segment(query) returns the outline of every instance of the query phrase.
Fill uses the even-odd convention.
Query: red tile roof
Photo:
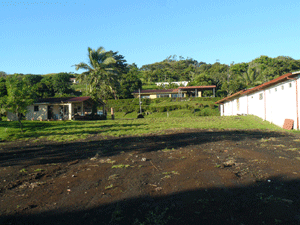
[[[193,86],[179,87],[175,89],[163,89],[147,90],[140,90],[141,94],[156,93],[171,93],[178,92],[179,90],[183,91],[181,90],[188,90],[201,89],[205,89],[216,88],[216,85],[211,85],[209,86]],[[133,92],[133,94],[137,94],[140,92],[137,90]]]
[[[179,87],[177,88],[183,90],[186,89],[205,89],[216,88],[216,85],[210,85],[206,86],[189,86],[183,87]]]
[[[148,94],[153,93],[169,93],[176,92],[179,90],[177,89],[156,89],[154,90],[141,90],[140,93],[143,94],[150,93]],[[137,90],[132,93],[137,94],[140,92]]]
[[[218,104],[230,99],[243,94],[245,91],[246,93],[246,90],[242,90],[240,91],[235,93],[220,100],[214,103]]]
[[[48,98],[38,99],[38,100],[34,102],[37,103],[59,103],[76,102],[81,102],[85,101],[89,99],[91,99],[91,97],[87,96],[84,97],[66,97],[52,98]]]

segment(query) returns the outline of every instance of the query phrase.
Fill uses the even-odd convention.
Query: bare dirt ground
[[[251,131],[181,130],[183,131],[167,131],[162,135],[150,135],[138,137],[122,137],[118,138],[94,136],[83,142],[56,143],[45,141],[35,142],[12,142],[0,144],[0,224],[240,224],[300,224],[300,134],[272,132],[255,130]]]

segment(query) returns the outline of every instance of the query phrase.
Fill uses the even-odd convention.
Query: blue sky
[[[224,64],[248,62],[264,54],[270,57],[289,56],[295,59],[300,59],[300,2],[296,0],[272,0],[254,0],[250,1],[234,0],[216,0],[212,1],[190,0],[112,0],[108,1],[96,0],[83,1],[79,0],[46,0],[34,0],[16,1],[0,0],[0,70],[7,73],[42,74],[62,72],[75,72],[80,73],[84,70],[76,71],[72,65],[82,62],[88,62],[87,51],[88,46],[94,49],[102,46],[107,50],[117,51],[124,56],[128,63],[136,63],[139,67],[143,65],[161,61],[171,55],[187,57],[208,63],[214,63],[218,60]]]

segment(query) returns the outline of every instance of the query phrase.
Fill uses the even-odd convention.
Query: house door
[[[53,105],[48,105],[48,110],[47,111],[48,113],[47,118],[50,119],[48,120],[53,119]]]

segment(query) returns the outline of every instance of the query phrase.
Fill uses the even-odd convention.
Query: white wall
[[[18,119],[16,114],[9,111],[7,111],[7,117],[8,121],[14,121],[18,120]]]
[[[252,94],[248,95],[248,114],[256,115],[257,116],[263,119],[264,119],[265,112],[264,111],[264,92],[263,90]],[[262,94],[262,99],[260,99],[260,97]]]
[[[296,85],[296,81],[292,80],[287,81],[283,82],[272,87],[266,90],[266,120],[267,120],[279,126],[283,126],[284,120],[287,119],[294,119],[294,128],[296,128],[297,124],[296,98]],[[298,85],[298,91],[299,89],[299,84]],[[299,83],[298,79],[297,83]],[[299,92],[298,95],[299,96]]]
[[[48,109],[48,105],[38,105],[39,110],[35,112],[34,109],[34,105],[32,105],[27,107],[27,112],[25,116],[26,120],[47,120],[47,119],[48,113],[47,115]]]
[[[297,129],[297,120],[296,97],[296,81],[291,79],[272,86],[267,88],[248,95],[243,96],[233,99],[222,104],[220,108],[221,114],[225,116],[243,114],[249,114],[257,116],[263,119],[282,127],[285,119],[294,119],[294,129]],[[297,78],[298,100],[300,102],[300,76]],[[298,102],[298,119],[300,114],[300,105]],[[224,113],[222,112],[224,107]]]

